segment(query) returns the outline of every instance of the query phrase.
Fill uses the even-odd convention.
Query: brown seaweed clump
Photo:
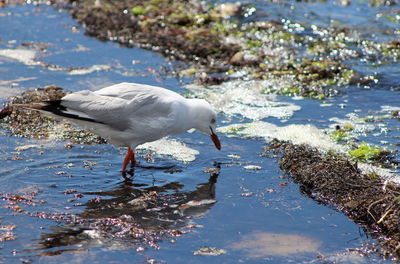
[[[46,86],[46,87],[33,90],[27,91],[18,96],[13,97],[10,102],[9,106],[0,111],[0,127],[11,132],[11,134],[29,138],[51,139],[62,140],[67,140],[73,143],[86,144],[100,144],[105,143],[105,140],[89,132],[77,129],[70,124],[60,122],[46,116],[40,114],[38,111],[26,109],[19,107],[12,107],[13,104],[28,104],[60,99],[66,95],[62,88],[55,86]]]
[[[328,56],[323,57],[313,53],[310,58],[304,55],[303,46],[311,45],[302,34],[297,34],[286,28],[284,24],[273,20],[259,21],[255,18],[246,22],[246,16],[256,10],[252,4],[228,4],[218,5],[201,1],[178,0],[174,1],[150,0],[128,0],[120,1],[104,0],[100,1],[88,0],[51,0],[55,4],[69,8],[72,17],[85,27],[85,34],[104,41],[114,41],[129,47],[137,46],[158,52],[168,57],[184,62],[181,66],[190,68],[179,72],[196,78],[196,82],[202,85],[219,84],[235,77],[235,72],[248,71],[245,78],[256,79],[276,79],[288,84],[266,91],[286,95],[300,95],[320,99],[334,95],[338,92],[333,86],[341,86],[358,81],[360,75],[337,59],[333,60]]]
[[[301,184],[302,192],[318,201],[332,206],[345,214],[357,223],[362,225],[374,237],[378,239],[379,243],[382,247],[381,252],[386,257],[394,257],[400,260],[400,186],[396,184],[372,175],[366,175],[360,172],[356,163],[352,163],[345,157],[330,153],[324,154],[313,148],[303,145],[294,145],[290,143],[276,141],[266,148],[266,152],[272,149],[278,149],[282,154],[279,163],[281,168],[291,176],[295,182]]]
[[[212,30],[213,25],[222,21],[220,16],[210,14],[208,9],[201,2],[180,0],[176,1],[142,0],[132,0],[118,1],[104,0],[98,5],[93,1],[83,1],[77,0],[73,2],[72,16],[85,26],[87,35],[92,36],[104,41],[112,40],[128,46],[138,45],[144,48],[150,48],[158,51],[165,55],[184,61],[196,61],[204,64],[208,64],[213,61],[228,61],[240,49],[237,45],[225,43],[217,33]]]

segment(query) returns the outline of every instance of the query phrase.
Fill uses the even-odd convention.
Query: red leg
[[[135,165],[136,161],[134,155],[134,153],[130,147],[128,147],[128,151],[124,159],[123,165],[122,172],[125,172],[126,170],[126,168],[129,162],[131,161],[131,166],[133,167]]]
[[[135,153],[131,148],[131,168],[134,168],[136,164]]]

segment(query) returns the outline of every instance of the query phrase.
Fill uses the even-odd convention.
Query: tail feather
[[[56,115],[63,116],[67,110],[67,108],[61,104],[62,102],[62,100],[54,100],[50,101],[46,101],[40,106],[39,107],[41,108],[36,108],[36,109],[48,112],[50,112]]]
[[[60,117],[74,120],[80,120],[84,121],[104,124],[104,123],[93,119],[87,116],[84,116],[84,113],[79,113],[69,109],[62,104],[63,100],[53,100],[49,101],[45,101],[40,103],[24,104],[12,104],[0,111],[0,120],[11,114],[14,107],[18,107],[30,109],[39,111],[45,114],[47,113],[54,117]]]
[[[79,113],[75,111],[69,109],[63,105],[62,104],[63,100],[53,100],[51,101],[45,101],[43,106],[39,107],[41,111],[49,112],[57,116],[60,116],[66,118],[85,121],[104,124],[104,123],[95,120],[89,117],[83,113]]]

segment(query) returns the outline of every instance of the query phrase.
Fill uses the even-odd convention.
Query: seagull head
[[[195,123],[193,127],[197,130],[205,134],[209,135],[215,146],[219,151],[221,148],[221,144],[219,139],[215,132],[216,132],[217,119],[217,115],[211,106],[207,101],[200,99],[191,99],[193,103],[194,117],[194,121]]]

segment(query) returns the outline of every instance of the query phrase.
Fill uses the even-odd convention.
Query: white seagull
[[[66,119],[71,122],[102,137],[112,144],[118,147],[129,147],[123,163],[122,170],[124,174],[130,161],[132,169],[136,165],[135,149],[138,145],[157,140],[167,135],[184,133],[191,129],[195,129],[210,136],[217,149],[221,150],[221,144],[218,137],[215,133],[216,129],[216,113],[207,101],[200,99],[187,99],[172,91],[159,87],[135,83],[128,83],[124,82],[94,91],[84,90],[68,94],[59,100],[49,101],[37,104],[19,106],[28,107],[57,118]]]

